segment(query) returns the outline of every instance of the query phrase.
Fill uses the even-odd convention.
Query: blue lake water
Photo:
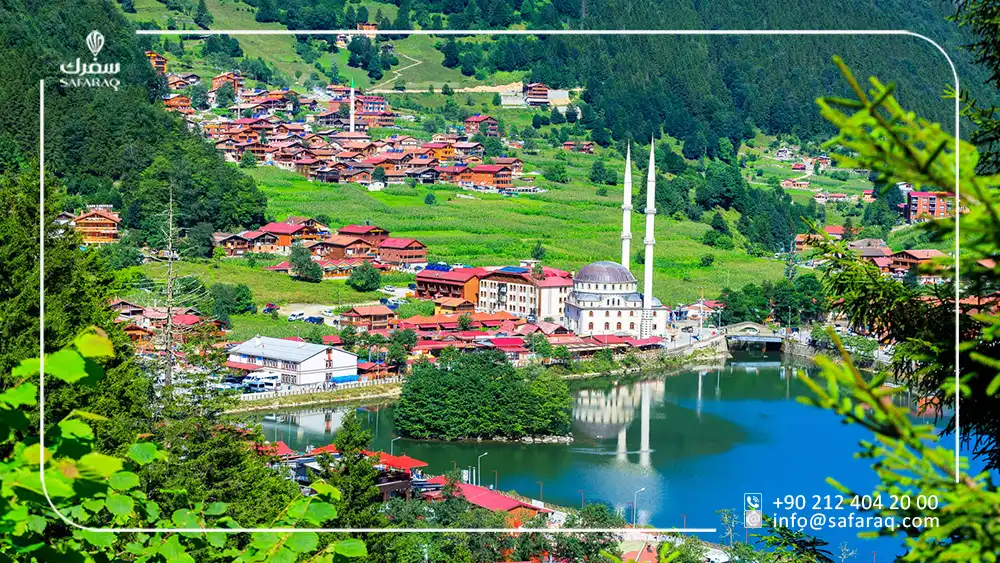
[[[743,516],[744,493],[761,493],[766,513],[788,515],[793,511],[775,508],[772,502],[787,495],[803,495],[810,509],[815,498],[838,493],[826,480],[829,476],[860,491],[871,491],[877,481],[868,461],[853,458],[859,441],[871,437],[863,428],[842,424],[835,414],[799,403],[795,398],[810,393],[795,374],[796,370],[814,371],[811,366],[783,364],[778,354],[741,357],[727,363],[644,380],[617,381],[606,379],[572,383],[574,398],[573,444],[450,443],[397,440],[390,447],[394,435],[391,404],[361,408],[362,421],[375,433],[373,449],[403,453],[429,463],[427,473],[440,474],[454,467],[472,469],[483,452],[481,483],[564,506],[579,506],[581,502],[605,501],[631,519],[633,498],[637,499],[639,523],[659,527],[718,528],[719,532],[701,534],[702,539],[725,543],[717,510],[728,508]],[[266,437],[271,440],[283,440],[294,449],[329,444],[349,406],[285,410],[262,417]],[[842,541],[858,551],[858,562],[876,555],[883,561],[902,552],[902,539],[858,539],[859,529],[828,529],[807,532],[828,541],[835,556]],[[822,511],[828,516],[844,516],[855,510],[849,506],[840,511]],[[739,526],[733,535],[742,540],[746,530]],[[809,509],[796,511],[800,515],[815,512]]]

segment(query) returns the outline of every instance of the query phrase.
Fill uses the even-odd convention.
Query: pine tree
[[[204,29],[208,29],[210,25],[214,22],[214,18],[208,9],[205,3],[205,0],[199,0],[194,19],[195,24]]]

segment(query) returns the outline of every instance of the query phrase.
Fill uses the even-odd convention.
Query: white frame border
[[[97,528],[81,525],[71,520],[58,509],[48,494],[45,477],[45,390],[44,379],[45,357],[44,351],[45,279],[44,247],[45,243],[45,197],[44,113],[45,79],[39,80],[39,226],[39,345],[40,355],[39,378],[39,412],[40,476],[42,488],[50,507],[63,522],[72,527],[92,532],[121,533],[205,533],[209,532],[240,533],[272,532],[279,533],[313,532],[322,533],[534,533],[558,534],[589,533],[716,533],[718,528],[572,528],[552,529],[490,528],[229,528]],[[960,81],[953,60],[941,45],[924,35],[906,30],[629,30],[559,30],[380,30],[370,31],[348,30],[136,30],[136,35],[369,35],[424,35],[457,36],[491,35],[496,36],[548,35],[651,36],[750,36],[767,35],[790,36],[857,36],[908,36],[920,39],[934,46],[945,58],[952,72],[955,90],[955,140],[956,200],[960,199]],[[959,328],[961,291],[959,284],[959,223],[955,221],[955,364],[955,480],[960,483],[961,453],[960,410]]]

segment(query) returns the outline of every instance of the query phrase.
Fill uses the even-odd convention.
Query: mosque
[[[573,281],[573,289],[565,302],[566,327],[580,335],[615,335],[642,338],[666,335],[669,324],[669,311],[652,293],[653,260],[655,243],[654,234],[655,210],[655,172],[653,147],[651,142],[647,183],[645,215],[646,224],[643,293],[638,292],[638,283],[629,268],[630,258],[632,199],[632,179],[630,146],[627,153],[624,181],[622,244],[621,262],[601,261],[588,264],[576,272]]]

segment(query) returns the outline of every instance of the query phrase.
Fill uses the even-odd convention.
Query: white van
[[[303,312],[294,312],[289,315],[288,320],[289,321],[299,321],[304,319],[305,317],[305,313]]]
[[[256,372],[247,376],[243,383],[247,391],[252,393],[257,392],[264,392],[280,390],[281,384],[280,375],[275,373],[261,372]]]

